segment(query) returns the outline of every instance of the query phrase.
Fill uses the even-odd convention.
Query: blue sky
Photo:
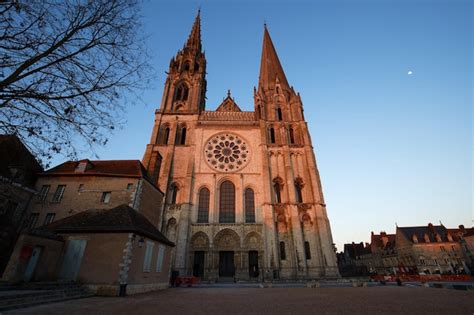
[[[206,52],[208,89],[206,109],[216,109],[230,88],[236,101],[243,110],[253,110],[253,87],[257,85],[264,21],[266,22],[289,82],[301,95],[316,154],[335,242],[341,251],[343,242],[369,241],[371,231],[394,232],[396,223],[401,226],[443,222],[446,226],[472,225],[473,214],[472,121],[473,5],[471,1],[383,1],[216,1],[148,1],[143,4],[145,31],[149,36],[148,43],[157,76],[152,88],[142,95],[146,105],[127,106],[126,125],[112,136],[107,147],[98,150],[101,159],[141,159],[152,129],[155,109],[159,107],[169,60],[183,45],[190,31],[197,9],[201,6],[203,46]]]

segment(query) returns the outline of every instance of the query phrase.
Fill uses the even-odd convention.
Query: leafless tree
[[[141,89],[145,87],[150,74],[144,36],[141,29],[138,0],[18,0],[14,1],[0,1],[0,133],[18,135],[45,165],[56,154],[61,154],[69,158],[76,158],[81,149],[94,150],[97,146],[105,144],[111,131],[119,126],[125,105]]]

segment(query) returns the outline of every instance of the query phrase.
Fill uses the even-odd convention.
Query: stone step
[[[75,299],[85,298],[94,296],[94,294],[90,293],[86,294],[82,294],[67,296],[51,296],[51,297],[47,299],[35,300],[27,300],[17,301],[14,303],[7,305],[0,306],[0,311],[4,311],[9,310],[29,307],[39,305],[53,303],[58,302]]]
[[[25,289],[23,285],[21,290],[15,289],[0,292],[0,311],[26,307],[72,299],[82,298],[94,296],[87,288],[74,284],[75,285],[59,286],[53,290],[54,285],[49,286],[49,290],[33,289],[29,288]]]

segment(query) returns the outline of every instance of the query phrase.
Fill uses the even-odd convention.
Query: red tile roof
[[[76,176],[115,176],[138,177],[146,177],[146,170],[139,160],[93,160],[93,161],[85,159],[80,161],[68,161],[50,169],[40,174],[42,176],[69,176],[73,175]],[[81,163],[84,168],[79,167]]]

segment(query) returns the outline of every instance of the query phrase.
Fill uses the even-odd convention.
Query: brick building
[[[396,227],[396,234],[388,234],[384,232],[377,234],[371,233],[371,243],[358,251],[364,253],[345,263],[361,266],[366,266],[370,273],[386,275],[403,273],[414,274],[449,274],[472,273],[473,254],[474,246],[473,242],[474,228],[466,228],[462,225],[455,229],[447,228],[443,225],[434,225],[430,223],[426,226]],[[348,252],[345,256],[350,257],[350,250]]]
[[[39,192],[30,205],[29,231],[20,236],[2,279],[8,282],[69,280],[78,281],[85,284],[94,292],[101,295],[117,295],[121,292],[136,293],[167,287],[169,282],[170,261],[173,244],[160,231],[161,226],[164,194],[155,185],[157,173],[148,174],[139,160],[103,161],[82,160],[66,162],[38,175],[35,187]]]
[[[150,173],[154,171],[157,157],[162,155],[162,170],[156,185],[167,191],[163,220],[163,231],[176,245],[173,261],[173,269],[183,275],[195,275],[211,281],[224,278],[248,280],[277,279],[306,279],[339,277],[331,232],[312,143],[303,112],[303,106],[300,96],[288,82],[267,29],[265,25],[258,86],[254,91],[254,111],[242,111],[230,91],[215,111],[206,109],[206,58],[201,45],[200,15],[198,14],[186,44],[171,60],[165,85],[160,109],[156,110],[154,127],[142,161]]]

